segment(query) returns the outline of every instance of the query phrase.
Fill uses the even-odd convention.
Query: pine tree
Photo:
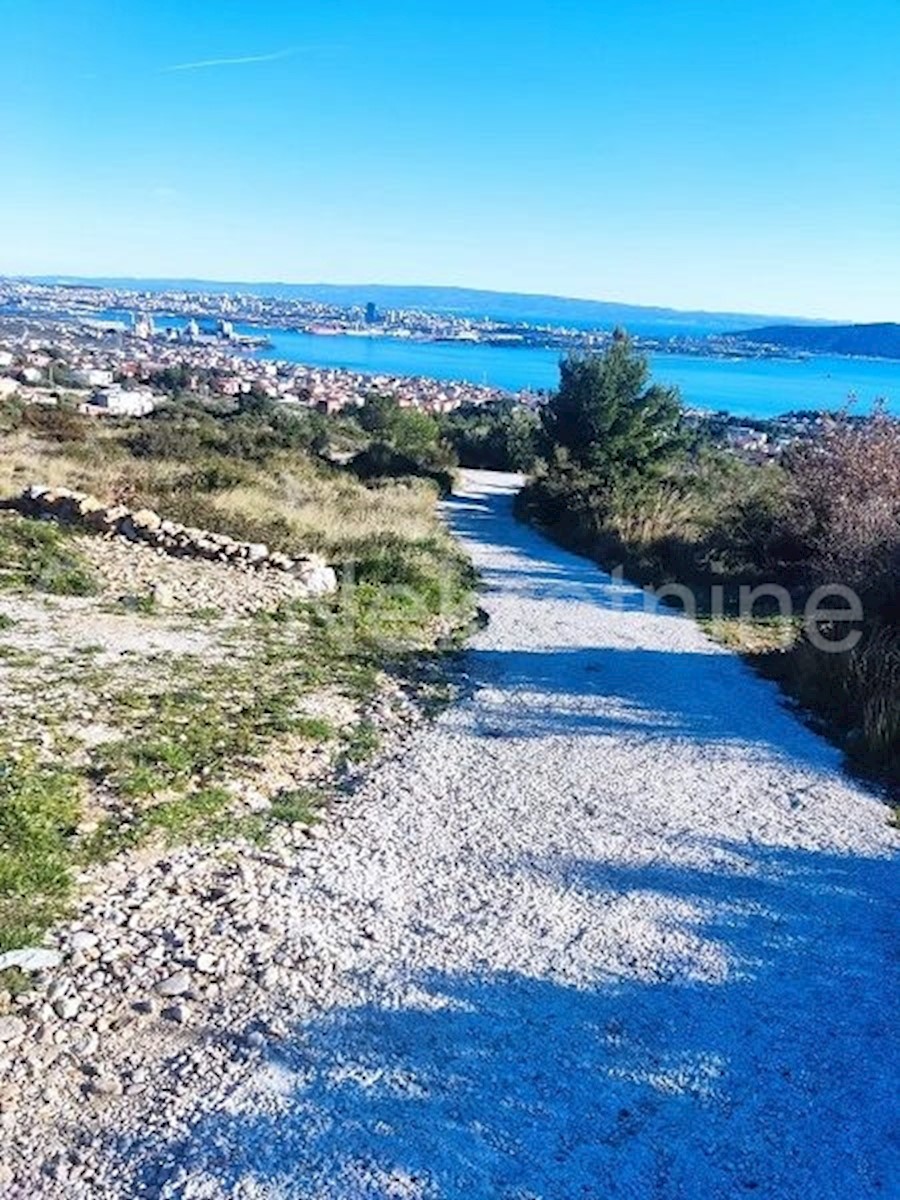
[[[658,463],[671,456],[682,444],[682,407],[677,389],[649,383],[649,368],[646,357],[636,352],[626,334],[616,329],[611,346],[602,355],[573,353],[560,361],[560,386],[542,412],[543,431],[552,448],[563,447],[570,460],[610,484],[647,474]]]

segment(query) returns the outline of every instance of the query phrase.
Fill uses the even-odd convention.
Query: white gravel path
[[[847,1200],[900,1195],[896,1109],[896,859],[885,806],[841,773],[837,753],[786,712],[775,690],[671,611],[644,612],[641,595],[513,522],[513,477],[470,472],[464,494],[447,504],[450,518],[484,576],[490,621],[467,656],[472,695],[415,734],[400,757],[380,767],[266,908],[269,923],[289,923],[295,943],[327,951],[335,967],[323,999],[300,1011],[296,1033],[270,1045],[242,1085],[220,1095],[202,1073],[181,1082],[175,1116],[110,1144],[107,1153],[136,1169],[123,1195],[283,1200],[607,1200],[697,1200],[745,1196]],[[112,1170],[103,1195],[118,1194]]]

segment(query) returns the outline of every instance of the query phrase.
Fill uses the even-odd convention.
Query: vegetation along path
[[[446,511],[484,578],[488,620],[464,661],[471,685],[466,698],[414,734],[401,754],[380,766],[354,797],[338,806],[327,834],[302,849],[265,902],[267,926],[286,931],[293,1019],[273,1034],[260,1011],[257,1038],[236,1027],[232,1041],[185,1030],[184,1069],[160,1076],[150,1095],[110,1097],[96,1120],[87,1194],[175,1197],[294,1197],[312,1200],[576,1200],[757,1196],[822,1200],[897,1195],[898,1148],[890,1133],[897,987],[890,974],[897,840],[881,801],[843,775],[835,752],[787,711],[774,688],[669,610],[645,611],[642,594],[550,544],[512,518],[513,477],[472,471]],[[303,971],[314,952],[329,963],[311,986]]]

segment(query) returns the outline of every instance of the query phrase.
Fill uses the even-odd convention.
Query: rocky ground
[[[273,609],[283,602],[304,599],[307,593],[301,580],[285,572],[244,570],[196,559],[172,557],[148,545],[82,534],[73,540],[78,550],[103,580],[103,598],[112,603],[139,605],[148,601],[156,607],[189,616],[196,613],[238,617]]]
[[[898,1151],[889,1126],[894,1096],[896,835],[880,800],[842,774],[836,753],[783,708],[776,691],[673,612],[645,607],[642,597],[513,522],[510,479],[473,472],[448,514],[485,577],[488,623],[465,658],[469,697],[395,742],[393,752],[336,797],[322,825],[282,830],[265,848],[243,840],[120,860],[95,874],[77,918],[54,933],[34,993],[2,1019],[2,1196],[300,1199],[308,1200],[584,1200],[760,1196],[779,1200],[890,1196],[898,1183]]]

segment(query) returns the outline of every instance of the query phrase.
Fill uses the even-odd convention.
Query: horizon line
[[[721,308],[676,307],[670,304],[625,301],[566,295],[558,292],[535,292],[470,286],[462,284],[392,283],[374,281],[346,283],[325,280],[229,279],[185,275],[171,276],[127,274],[93,275],[67,272],[51,273],[0,273],[0,279],[35,281],[53,280],[62,286],[66,281],[94,283],[105,281],[116,283],[142,282],[174,284],[192,283],[253,288],[277,287],[282,288],[335,288],[360,290],[382,289],[481,293],[490,296],[516,297],[538,300],[548,300],[613,307],[712,317],[776,317],[785,321],[815,324],[857,325],[868,324],[896,324],[890,320],[862,321],[844,317],[816,317],[782,313]]]

